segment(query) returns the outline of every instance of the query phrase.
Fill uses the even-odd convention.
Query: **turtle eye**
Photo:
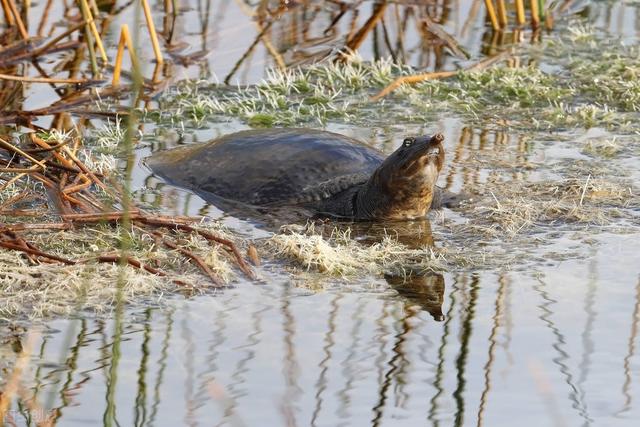
[[[403,143],[403,147],[408,147],[412,145],[415,142],[415,138],[411,137],[404,139]]]

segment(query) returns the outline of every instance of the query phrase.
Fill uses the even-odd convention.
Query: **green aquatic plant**
[[[184,126],[184,116],[191,119],[187,126],[203,126],[208,121],[238,119],[256,127],[314,125],[322,125],[330,121],[356,124],[365,126],[382,121],[397,123],[420,123],[440,112],[453,112],[470,120],[506,120],[510,126],[522,129],[559,129],[602,126],[628,133],[640,129],[631,113],[639,112],[640,102],[640,48],[626,46],[597,32],[594,28],[575,22],[570,24],[567,32],[559,32],[538,45],[521,45],[515,48],[516,62],[527,65],[517,67],[504,63],[481,70],[463,71],[443,80],[429,80],[413,85],[402,85],[394,93],[378,102],[372,102],[370,98],[397,78],[415,74],[421,71],[387,58],[367,62],[356,54],[349,54],[341,62],[321,63],[284,70],[270,70],[264,80],[256,85],[231,87],[199,81],[183,81],[162,99],[163,116],[172,125]]]

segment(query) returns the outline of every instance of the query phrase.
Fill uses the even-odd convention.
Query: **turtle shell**
[[[227,135],[209,142],[156,153],[145,160],[154,173],[173,184],[193,190],[200,194],[210,195],[254,205],[263,205],[303,201],[315,188],[344,190],[358,176],[361,183],[384,161],[384,154],[354,139],[330,132],[307,129],[270,129],[266,130],[249,130]],[[340,185],[332,185],[336,181]]]

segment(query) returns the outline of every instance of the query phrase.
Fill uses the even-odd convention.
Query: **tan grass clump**
[[[353,276],[358,273],[383,274],[385,271],[401,269],[408,265],[426,270],[443,270],[445,259],[430,247],[411,249],[400,243],[393,236],[385,236],[380,242],[369,244],[361,244],[351,238],[351,230],[341,231],[335,229],[329,237],[325,238],[315,230],[313,224],[308,224],[305,228],[286,228],[283,233],[274,235],[267,242],[267,247],[275,256],[292,260],[308,270],[314,269],[326,274],[343,277]]]
[[[640,202],[634,194],[634,189],[629,183],[610,181],[603,178],[593,178],[589,175],[584,179],[570,178],[557,182],[530,183],[519,181],[511,182],[492,188],[490,192],[493,202],[483,206],[478,206],[473,213],[475,218],[485,218],[500,229],[513,235],[533,226],[545,223],[568,222],[603,225],[623,215],[622,209],[637,207]],[[491,225],[487,230],[495,231]]]
[[[124,303],[130,302],[133,297],[148,296],[154,294],[159,298],[164,290],[174,287],[167,278],[150,275],[146,272],[125,267],[121,276],[120,267],[114,264],[83,264],[71,266],[63,266],[56,264],[48,264],[30,265],[18,252],[5,252],[0,263],[0,285],[1,289],[0,308],[0,317],[11,318],[17,315],[25,315],[33,318],[56,314],[61,315],[68,315],[81,310],[91,310],[99,313],[108,311],[115,306],[118,298]],[[119,276],[122,280],[119,295],[118,284]]]
[[[56,263],[36,263],[29,261],[21,252],[1,250],[0,265],[0,317],[8,318],[23,315],[34,318],[51,315],[67,315],[80,310],[90,310],[98,313],[110,311],[118,302],[127,303],[146,297],[161,298],[164,293],[187,289],[191,292],[211,290],[211,284],[203,274],[179,252],[159,243],[151,235],[142,232],[135,227],[125,231],[119,226],[111,226],[106,224],[57,232],[31,233],[30,240],[51,254],[78,261],[76,265],[64,265]],[[236,277],[229,254],[219,246],[211,244],[204,239],[193,234],[185,234],[175,239],[177,243],[199,257],[223,283],[228,283]],[[114,249],[123,245],[128,248],[125,255],[166,274],[162,276],[129,265],[121,266],[111,263],[98,262],[98,257],[108,254],[119,255]],[[198,228],[229,238],[229,234],[215,225],[200,224]]]

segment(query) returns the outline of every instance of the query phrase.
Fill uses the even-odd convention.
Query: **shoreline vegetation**
[[[49,39],[30,39],[14,21],[14,41],[0,49],[2,100],[11,107],[0,120],[0,167],[2,171],[0,182],[0,318],[23,316],[38,317],[56,314],[68,315],[86,308],[100,313],[137,298],[158,300],[166,292],[195,294],[256,279],[256,251],[287,274],[309,269],[346,280],[363,274],[376,277],[405,268],[442,271],[458,268],[511,268],[528,257],[529,242],[542,245],[547,235],[588,229],[587,238],[599,227],[607,232],[638,231],[638,187],[618,160],[639,154],[637,142],[640,104],[640,51],[581,22],[571,22],[536,44],[512,43],[494,54],[443,74],[423,73],[403,63],[387,59],[366,61],[354,52],[372,27],[363,26],[334,58],[311,65],[273,68],[262,83],[243,87],[193,80],[176,82],[158,77],[164,60],[146,1],[138,2],[144,14],[157,66],[151,79],[143,78],[135,52],[141,29],[121,26],[114,67],[110,65],[94,19],[112,16],[83,0],[78,3],[79,22],[70,26],[65,36]],[[606,129],[606,136],[591,138],[574,145],[588,160],[548,165],[498,153],[480,153],[457,164],[494,170],[495,176],[467,189],[474,199],[449,218],[443,213],[431,214],[436,240],[447,243],[408,249],[391,236],[368,247],[350,238],[349,231],[335,229],[328,235],[316,232],[313,223],[285,230],[255,242],[220,226],[218,222],[195,218],[158,216],[156,210],[131,195],[132,153],[154,137],[138,129],[148,122],[158,132],[169,129],[182,132],[232,120],[253,127],[350,125],[364,127],[380,126],[382,120],[400,126],[426,126],[446,115],[499,132],[506,130],[540,146],[573,143],[577,131],[595,127]],[[88,55],[76,65],[82,72],[64,79],[20,75],[24,62],[82,46]],[[13,91],[25,84],[64,85],[61,98],[44,109],[21,111]],[[537,179],[508,179],[514,171],[536,171],[549,176]],[[34,124],[35,117],[53,117],[49,129]],[[461,48],[444,33],[439,38],[452,51]],[[131,73],[123,69],[122,60],[130,52]],[[504,27],[501,17],[490,25]],[[73,32],[82,32],[82,38],[72,39]],[[396,85],[400,78],[414,83]],[[101,117],[100,128],[90,121]],[[394,90],[379,96],[390,84]]]

